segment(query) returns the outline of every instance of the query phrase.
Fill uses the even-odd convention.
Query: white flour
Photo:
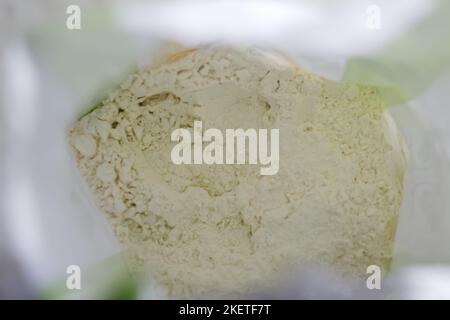
[[[81,170],[124,248],[129,249],[129,264],[133,270],[143,272],[153,279],[173,297],[219,296],[247,292],[286,270],[303,263],[330,265],[340,274],[364,277],[368,265],[377,264],[385,270],[389,267],[397,220],[402,198],[402,187],[405,162],[402,145],[394,125],[385,114],[380,96],[371,88],[332,82],[302,71],[284,60],[254,49],[231,49],[210,47],[169,56],[166,63],[135,73],[103,101],[103,106],[78,121],[71,130],[70,137]],[[170,134],[176,128],[191,127],[195,119],[203,121],[204,128],[280,128],[280,169],[276,176],[260,176],[258,166],[242,165],[174,165],[169,157],[171,149]]]

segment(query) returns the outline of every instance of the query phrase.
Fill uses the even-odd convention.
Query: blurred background
[[[130,69],[153,62],[165,52],[211,42],[253,45],[285,52],[303,68],[332,79],[378,86],[407,141],[410,159],[405,184],[404,202],[398,227],[392,271],[383,281],[382,290],[367,290],[364,284],[334,276],[330,271],[313,268],[291,276],[279,289],[257,296],[267,298],[450,299],[450,41],[450,3],[446,1],[418,0],[260,1],[156,1],[130,1],[0,0],[0,298],[164,298],[163,294],[149,284],[139,284],[129,278],[121,262],[116,242],[102,214],[97,210],[71,158],[65,139],[67,126],[100,100],[108,88],[119,82]],[[65,289],[68,265],[78,265],[87,272],[87,288],[79,292],[71,292]]]

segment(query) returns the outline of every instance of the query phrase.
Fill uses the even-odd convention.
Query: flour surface
[[[392,248],[401,201],[405,162],[401,140],[392,121],[384,111],[382,99],[374,88],[333,82],[303,71],[281,57],[251,48],[234,49],[219,47],[206,47],[175,54],[159,65],[146,68],[132,75],[106,98],[101,106],[74,124],[69,137],[80,169],[128,256],[128,263],[133,271],[143,273],[167,291],[169,297],[209,297],[234,296],[260,288],[288,270],[304,264],[317,264],[330,266],[340,274],[365,278],[367,265],[377,264],[387,271],[392,255]],[[202,120],[204,128],[280,128],[280,170],[275,176],[261,176],[257,165],[176,165],[171,162],[171,132],[177,128],[191,128],[195,120]]]

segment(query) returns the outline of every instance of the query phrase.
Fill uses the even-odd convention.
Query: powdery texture
[[[333,82],[300,70],[279,56],[251,48],[234,49],[219,47],[206,47],[175,54],[159,65],[150,67],[133,74],[103,101],[102,106],[76,122],[70,133],[70,142],[74,148],[78,165],[127,254],[131,270],[141,272],[164,288],[170,297],[208,297],[233,296],[260,288],[285,271],[303,264],[331,265],[338,274],[365,277],[367,265],[376,264],[387,270],[392,256],[393,243],[402,196],[402,187],[405,162],[401,140],[393,123],[384,111],[382,99],[374,88]],[[195,120],[203,120],[203,128],[280,128],[280,170],[276,176],[260,176],[258,165],[176,165],[171,162],[170,153],[174,143],[170,142],[171,131],[179,127],[191,128]]]

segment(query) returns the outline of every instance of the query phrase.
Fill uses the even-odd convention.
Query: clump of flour
[[[401,142],[394,125],[384,111],[382,99],[374,88],[333,82],[302,71],[279,57],[254,49],[234,49],[219,47],[207,47],[173,54],[162,64],[144,69],[132,75],[103,101],[102,106],[75,123],[70,133],[70,142],[73,147],[79,167],[121,244],[129,252],[128,261],[132,270],[142,272],[165,288],[170,297],[216,297],[239,294],[258,289],[261,284],[294,267],[307,263],[331,266],[340,274],[364,277],[368,265],[376,264],[386,270],[389,266],[399,210],[401,205],[403,176],[405,163]],[[257,165],[174,165],[171,160],[171,132],[178,128],[191,128],[195,120],[202,120],[204,128],[280,128],[280,167],[277,175],[261,176]]]

